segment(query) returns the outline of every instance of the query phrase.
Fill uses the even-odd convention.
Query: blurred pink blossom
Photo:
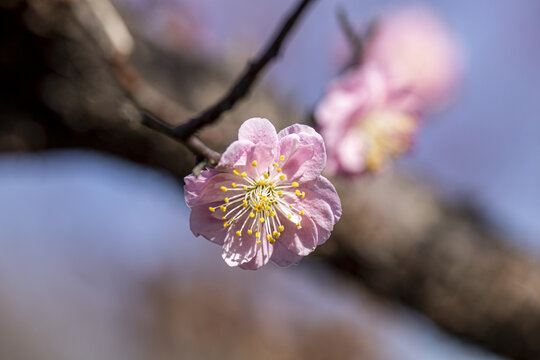
[[[213,242],[223,246],[222,257],[229,266],[238,266],[245,269],[258,269],[270,260],[281,266],[295,264],[328,239],[335,224],[341,216],[341,203],[333,185],[321,175],[326,163],[326,153],[322,137],[309,126],[295,125],[288,127],[276,134],[275,128],[267,119],[253,118],[248,120],[240,127],[238,140],[232,143],[223,154],[216,169],[204,170],[199,177],[190,175],[185,178],[185,201],[192,210],[190,220],[191,230],[196,236],[201,235]]]
[[[414,98],[407,89],[394,87],[386,73],[373,64],[369,64],[349,71],[331,83],[326,94],[317,107],[315,113],[315,119],[323,137],[328,151],[328,165],[327,169],[329,173],[361,174],[367,171],[374,171],[385,167],[391,159],[408,151],[417,128],[418,123],[416,114],[412,110],[412,102]]]
[[[451,32],[436,14],[423,7],[415,6],[396,10],[381,17],[377,23],[373,34],[366,43],[365,56],[365,61],[375,63],[384,68],[395,83],[399,86],[409,87],[417,96],[419,110],[427,110],[445,105],[449,102],[460,76],[462,68],[462,59],[456,40]]]

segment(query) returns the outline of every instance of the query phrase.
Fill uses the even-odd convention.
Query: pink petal
[[[225,151],[222,155],[218,164],[216,168],[220,169],[230,169],[234,168],[238,166],[245,166],[248,162],[248,157],[252,150],[254,146],[252,142],[245,140],[239,140],[233,142]]]
[[[189,207],[193,206],[194,202],[198,199],[200,194],[204,188],[207,184],[208,179],[218,174],[220,172],[213,170],[206,170],[202,171],[199,177],[194,177],[196,176],[190,174],[184,178],[185,185],[184,187],[185,199],[186,203]]]
[[[303,256],[298,255],[293,253],[286,248],[281,242],[275,242],[273,252],[271,257],[271,261],[278,265],[283,267],[288,266],[299,263]]]
[[[262,243],[257,245],[256,249],[256,253],[254,257],[248,262],[239,265],[240,268],[250,270],[256,270],[261,267],[267,264],[272,255],[274,250],[274,246],[269,244],[267,241],[262,241]]]
[[[232,267],[241,265],[250,262],[257,254],[258,250],[264,242],[260,244],[256,244],[254,236],[246,236],[238,237],[232,232],[227,234],[222,251],[222,257],[227,264]]]
[[[245,121],[242,125],[239,130],[238,137],[239,140],[245,140],[250,141],[256,144],[259,143],[265,143],[273,146],[277,141],[277,136],[275,128],[270,121],[264,118],[252,118]]]
[[[190,228],[195,236],[203,236],[207,239],[219,245],[223,245],[227,233],[227,229],[223,227],[223,222],[215,218],[206,205],[193,206],[190,216]]]
[[[245,171],[252,178],[257,179],[265,172],[270,170],[275,157],[274,152],[274,146],[263,143],[257,143],[252,149],[248,157],[248,165],[244,168],[238,170]],[[257,166],[252,166],[253,161],[257,161]]]
[[[207,210],[211,203],[218,202],[222,202],[227,195],[221,190],[221,186],[230,187],[232,182],[236,181],[236,177],[232,173],[224,172],[216,172],[217,174],[206,180],[206,183],[201,191],[200,184],[197,183],[198,195],[190,188],[195,183],[191,182],[189,191],[190,193],[188,206],[192,207],[196,205],[206,204]]]
[[[340,168],[346,172],[352,174],[358,174],[364,171],[366,167],[366,155],[365,142],[358,130],[352,129],[342,138],[340,143],[336,146],[335,151],[340,163]]]
[[[289,134],[280,139],[279,149],[279,153],[285,157],[285,164],[282,166],[283,172],[290,180],[294,179],[300,181],[308,181],[316,179],[321,173],[326,165],[326,152],[322,138],[319,134],[303,132],[298,134]]]
[[[312,252],[316,248],[318,235],[316,227],[312,220],[308,217],[304,216],[301,222],[301,228],[299,229],[293,224],[285,218],[281,221],[285,226],[285,231],[282,232],[276,243],[279,242],[290,251],[296,255],[305,256]]]
[[[299,202],[298,206],[302,207],[306,211],[306,215],[313,221],[317,229],[317,244],[321,245],[329,238],[334,226],[340,218],[342,214],[341,202],[337,193],[333,185],[325,178],[321,176],[316,180],[308,184],[303,184],[306,189],[306,197]]]

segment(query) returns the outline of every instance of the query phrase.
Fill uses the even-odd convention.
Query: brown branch
[[[397,174],[359,182],[339,181],[335,183],[343,203],[343,215],[326,247],[319,253],[324,263],[350,276],[361,284],[366,285],[388,298],[402,302],[426,315],[442,328],[451,333],[514,359],[540,359],[540,263],[531,256],[512,248],[501,236],[491,232],[489,226],[468,208],[454,208],[446,205],[412,179]]]
[[[180,139],[187,139],[203,127],[210,124],[218,119],[225,112],[229,110],[240,100],[248,94],[251,88],[261,72],[268,64],[272,60],[278,56],[284,42],[307,7],[317,0],[302,0],[279,27],[275,35],[258,57],[250,63],[235,83],[223,98],[196,117],[181,125],[173,129],[171,135]]]
[[[180,105],[166,97],[147,83],[144,79],[129,62],[134,41],[131,37],[123,20],[108,0],[82,0],[72,5],[75,17],[83,28],[96,42],[104,58],[109,64],[118,82],[128,97],[139,110],[141,123],[171,137],[172,124],[177,123],[179,119],[183,119],[188,117],[189,112]],[[196,136],[190,136],[185,138],[179,139],[199,160],[204,161],[210,166],[215,166],[219,161],[221,155],[210,148]]]
[[[338,20],[340,27],[346,38],[350,48],[352,52],[350,63],[348,67],[352,66],[357,65],[362,62],[363,55],[364,45],[362,37],[354,28],[350,21],[346,12],[342,6],[338,6],[337,10],[337,14]]]

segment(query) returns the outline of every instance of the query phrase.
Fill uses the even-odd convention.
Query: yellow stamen
[[[247,231],[248,235],[252,235],[253,231],[251,230],[249,230]]]
[[[279,232],[275,231],[273,233],[273,237],[278,238],[279,238],[280,234]]]
[[[290,185],[295,188],[299,187],[299,183],[298,182],[294,182]]]
[[[225,203],[229,203],[229,198],[227,197],[225,197],[224,200]]]
[[[252,163],[252,166],[256,167],[257,166],[257,162],[255,159]]]
[[[251,212],[249,216],[252,218],[255,217],[255,213]]]
[[[248,206],[248,202],[245,200],[243,200],[243,206],[244,208]]]
[[[220,206],[220,209],[223,211],[221,212],[226,212],[226,207],[224,206]]]
[[[276,167],[280,166],[276,163],[273,163],[274,168],[275,167]]]
[[[255,242],[257,243],[255,244],[261,244],[261,241],[259,240]]]
[[[255,235],[256,238],[260,238],[260,234],[261,235],[259,231],[257,231]]]
[[[269,176],[269,174],[268,173],[264,173],[263,175],[267,180]]]
[[[264,223],[265,219],[261,217],[259,220],[261,223]]]
[[[305,191],[304,193],[303,191],[302,194],[301,198],[304,199],[306,195]]]
[[[267,235],[267,240],[270,241],[271,241],[272,237],[271,235]]]
[[[301,196],[301,194],[300,190],[297,189],[295,192],[295,193],[297,196]]]
[[[280,161],[284,161],[285,158],[282,154],[280,157]]]
[[[234,189],[235,188],[237,187],[236,183],[233,182],[231,185]]]
[[[279,180],[283,180],[287,177],[283,174],[282,175],[281,174],[279,178],[281,179]]]
[[[214,212],[216,211],[214,207],[209,207],[209,211]]]
[[[236,175],[240,175],[240,174],[239,170],[235,169],[234,168],[233,173]]]
[[[304,214],[304,210],[301,210],[299,213],[299,215],[303,216]]]
[[[236,235],[239,236],[241,236],[241,231],[236,231]]]
[[[278,227],[280,232],[283,232],[284,231],[284,227],[285,226],[281,225]]]
[[[279,196],[283,195],[283,191],[281,190],[279,190],[278,193]]]
[[[281,172],[283,170],[281,168],[277,168],[277,172]]]
[[[243,172],[239,175],[244,178],[247,176],[247,173],[245,172]]]
[[[226,192],[227,190],[228,189],[224,186],[220,186],[222,187],[220,188],[222,192]]]

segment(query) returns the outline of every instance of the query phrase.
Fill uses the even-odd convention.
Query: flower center
[[[301,228],[302,216],[306,213],[297,207],[301,200],[305,198],[306,193],[300,190],[300,183],[288,181],[278,163],[274,163],[270,169],[266,169],[261,175],[257,168],[257,161],[253,161],[251,165],[256,169],[256,177],[252,177],[234,168],[233,172],[236,182],[231,182],[230,186],[221,186],[221,191],[226,195],[231,194],[231,196],[224,196],[223,203],[218,206],[208,208],[213,214],[219,209],[223,215],[220,219],[224,220],[223,226],[233,232],[238,236],[254,236],[257,244],[262,244],[261,239],[265,239],[272,244],[277,240],[285,229],[286,222],[294,224],[297,228]],[[280,162],[285,161],[284,156],[280,156]]]
[[[411,140],[411,136],[416,128],[416,124],[413,117],[408,116],[400,112],[388,110],[376,110],[364,117],[359,124],[358,129],[365,141],[366,147],[366,165],[369,170],[376,170],[385,162],[389,159],[407,151],[410,145]]]

